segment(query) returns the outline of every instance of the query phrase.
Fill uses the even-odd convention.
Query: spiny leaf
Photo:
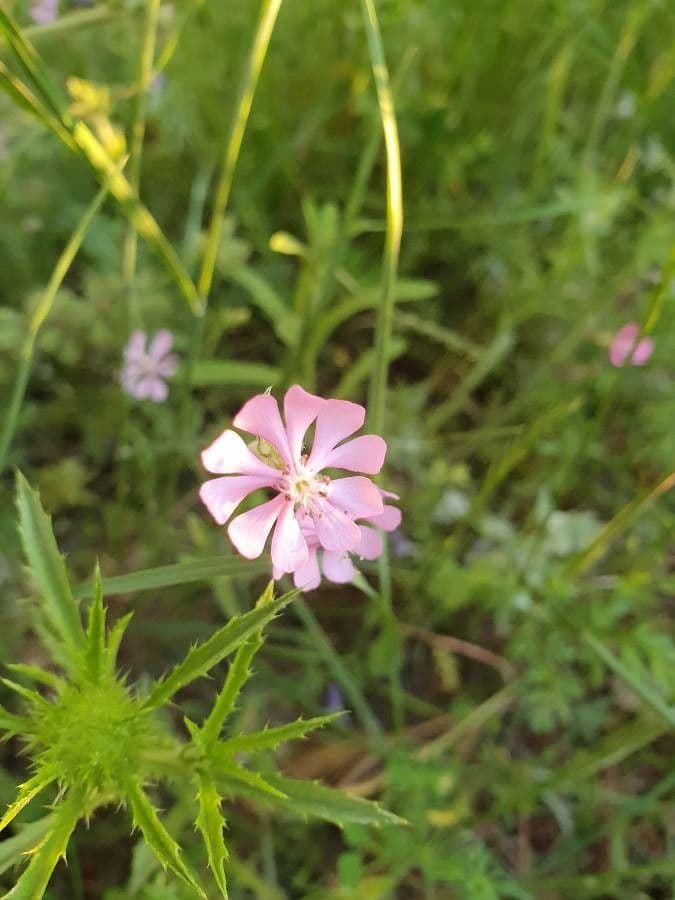
[[[118,651],[122,640],[128,626],[133,616],[133,612],[131,612],[119,618],[111,629],[108,635],[107,648],[107,666],[110,674],[114,674],[116,668]]]
[[[243,686],[250,676],[250,664],[253,658],[263,643],[261,635],[257,632],[246,640],[239,648],[231,664],[221,691],[202,729],[203,740],[208,743],[217,740],[223,726],[234,707],[237,698]]]
[[[21,827],[18,833],[0,842],[0,875],[24,860],[24,856],[32,854],[41,846],[47,834],[51,830],[54,819],[54,815],[49,815]]]
[[[243,686],[250,676],[250,664],[253,658],[262,645],[261,631],[257,631],[252,635],[240,646],[230,667],[223,686],[214,706],[202,729],[202,740],[207,744],[217,740],[224,723],[232,711],[237,698]],[[274,582],[270,581],[256,603],[256,607],[261,607],[274,600]]]
[[[51,770],[43,770],[39,771],[27,781],[19,786],[19,792],[17,798],[8,808],[0,821],[0,832],[6,828],[28,803],[50,784],[56,780],[56,774]]]
[[[132,810],[134,826],[137,827],[163,867],[171,871],[205,900],[207,897],[194,875],[181,857],[181,849],[162,824],[154,807],[144,792],[135,781],[130,780],[126,787],[126,794]]]
[[[54,673],[41,667],[15,663],[8,663],[7,668],[16,673],[34,682],[50,687],[60,693],[65,686],[66,682]]]
[[[46,837],[33,853],[30,863],[18,880],[14,888],[4,895],[3,900],[40,900],[43,896],[53,872],[60,858],[65,856],[70,838],[82,813],[81,798],[75,794],[70,794],[50,818],[51,824]]]
[[[274,749],[282,743],[302,738],[308,733],[323,726],[344,713],[339,712],[314,718],[307,720],[299,719],[294,722],[284,725],[265,729],[254,733],[238,735],[219,744],[216,750],[223,754],[231,754],[241,752],[256,752],[269,749]]]
[[[234,617],[228,624],[219,630],[208,640],[192,648],[181,663],[163,680],[157,683],[143,705],[144,709],[152,709],[166,702],[181,688],[207,673],[210,669],[235,650],[254,632],[259,630],[296,596],[298,592],[294,590],[271,602],[256,608],[241,616]]]
[[[195,822],[203,837],[207,852],[209,867],[223,897],[227,898],[227,892],[224,863],[229,857],[223,836],[223,832],[226,824],[221,811],[222,800],[213,781],[208,777],[200,775],[198,779],[198,788],[197,799],[199,806],[199,813]]]
[[[8,712],[4,707],[0,706],[0,728],[6,732],[2,736],[3,741],[17,734],[26,733],[30,731],[30,724],[28,720]]]
[[[269,784],[286,794],[288,800],[282,805],[288,810],[305,818],[311,816],[324,819],[342,827],[351,824],[359,824],[376,826],[391,825],[406,825],[406,821],[382,808],[376,803],[352,796],[344,792],[330,788],[316,782],[291,779],[274,774],[267,776]]]
[[[37,492],[33,491],[21,473],[17,473],[17,501],[22,542],[32,576],[39,590],[47,617],[66,644],[72,647],[80,647],[83,642],[83,631],[76,602],[71,591],[63,559],[59,552],[52,530],[50,517],[43,510]]]
[[[86,671],[90,678],[95,682],[99,681],[103,668],[105,653],[105,624],[106,614],[103,605],[103,595],[100,568],[97,562],[94,577],[94,595],[92,603],[89,609],[86,637],[85,660]]]
[[[34,707],[43,707],[47,702],[44,697],[37,692],[18,683],[6,678],[0,678],[0,681],[7,687],[12,690]]]
[[[236,796],[241,795],[264,800],[269,803],[271,799],[277,802],[285,800],[286,796],[283,791],[275,787],[258,773],[247,770],[234,761],[231,757],[220,759],[212,759],[213,773],[218,783],[228,795]]]

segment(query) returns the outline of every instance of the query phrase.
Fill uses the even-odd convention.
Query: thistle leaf
[[[195,823],[201,832],[207,852],[209,867],[223,898],[227,898],[227,892],[224,863],[229,857],[223,835],[226,824],[221,811],[222,800],[213,781],[209,778],[201,775],[198,778],[198,788],[197,799],[199,806],[199,813]]]
[[[241,766],[232,759],[228,758],[211,760],[213,768],[213,773],[218,783],[229,796],[247,796],[253,799],[261,799],[267,802],[271,800],[277,802],[287,800],[285,793],[271,784],[257,772],[250,771]]]
[[[211,712],[205,722],[202,731],[204,742],[209,743],[217,740],[224,724],[234,708],[236,701],[241,690],[250,677],[250,662],[263,644],[261,634],[257,632],[246,640],[238,649],[229,669],[224,683]]]
[[[86,672],[93,682],[98,682],[102,673],[105,659],[105,626],[106,614],[103,604],[103,595],[100,569],[97,562],[94,577],[94,596],[88,614],[88,621],[86,635],[85,660]]]
[[[1,874],[25,861],[25,856],[33,854],[43,843],[47,833],[51,831],[55,817],[51,814],[21,827],[18,833],[0,842],[0,874]]]
[[[267,776],[270,785],[286,794],[287,800],[283,805],[287,810],[304,818],[317,817],[333,823],[341,827],[351,824],[359,824],[375,826],[392,825],[407,825],[406,821],[382,808],[378,804],[323,785],[316,782],[291,779],[277,775]]]
[[[185,657],[166,678],[158,682],[143,705],[143,709],[151,709],[161,705],[171,699],[181,688],[206,674],[209,670],[234,651],[253,633],[258,631],[297,595],[298,591],[294,590],[277,599],[258,607],[243,615],[235,617],[206,641],[192,648]]]
[[[32,707],[44,707],[47,703],[44,697],[37,692],[14,681],[6,678],[0,678],[0,681],[7,687],[16,693],[29,703]]]
[[[117,657],[120,645],[129,624],[133,616],[133,611],[119,618],[110,630],[107,643],[107,666],[110,674],[114,674],[117,663]]]
[[[343,711],[306,720],[300,719],[282,726],[268,728],[254,733],[238,735],[220,743],[217,747],[217,752],[224,755],[242,752],[257,752],[270,749],[274,749],[282,743],[302,738],[310,732],[323,726],[338,717],[344,715]]]
[[[23,809],[27,806],[29,802],[50,784],[56,780],[56,774],[50,770],[40,770],[30,779],[19,786],[19,792],[17,798],[8,808],[0,821],[0,832],[6,828]]]
[[[38,493],[32,490],[22,474],[17,472],[17,501],[22,542],[31,574],[39,590],[47,618],[64,642],[73,649],[82,646],[84,636],[77,605],[70,588],[63,558],[60,554],[53,534],[50,518],[41,506]]]
[[[26,734],[30,732],[31,728],[30,723],[28,720],[13,714],[4,709],[4,707],[0,706],[0,729],[6,732],[2,736],[1,740],[6,740],[17,734]]]
[[[126,795],[131,807],[134,826],[140,830],[145,840],[163,867],[170,870],[201,897],[207,900],[207,896],[194,875],[181,857],[181,849],[163,825],[154,807],[140,786],[134,781],[129,781],[126,787]]]
[[[50,818],[50,828],[46,836],[34,852],[30,862],[12,890],[5,894],[3,900],[40,900],[43,896],[53,872],[60,858],[65,855],[70,838],[82,813],[81,799],[76,793],[68,796]]]
[[[7,668],[19,675],[21,675],[34,682],[51,688],[58,693],[62,691],[66,684],[66,682],[54,673],[40,667],[17,663],[8,663]]]

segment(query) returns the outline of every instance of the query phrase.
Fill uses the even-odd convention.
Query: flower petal
[[[157,403],[164,402],[168,396],[168,387],[162,379],[158,377],[148,378],[149,399]]]
[[[225,476],[210,480],[202,484],[199,491],[199,496],[217,523],[223,525],[243,499],[257,489],[267,486],[267,480],[258,476],[243,475],[245,476]]]
[[[652,339],[647,337],[639,341],[632,355],[632,365],[642,366],[649,360],[653,352],[654,347],[654,343]]]
[[[169,354],[157,362],[157,373],[164,378],[169,378],[173,376],[178,368],[179,360],[178,356],[174,354]]]
[[[278,569],[284,572],[292,572],[306,563],[309,557],[309,551],[307,543],[296,518],[292,502],[287,504],[279,516],[272,539],[271,552],[273,565]]]
[[[248,401],[234,418],[233,423],[235,427],[262,438],[274,446],[279,455],[289,467],[293,468],[293,462],[290,451],[287,435],[282,422],[277,402],[271,395],[261,394],[255,396]]]
[[[371,560],[375,560],[382,554],[383,548],[383,542],[379,533],[372,528],[365,526],[361,526],[361,540],[358,549],[358,554],[362,559]]]
[[[271,529],[281,512],[288,503],[283,495],[279,495],[274,498],[238,516],[229,523],[228,534],[235,547],[241,555],[249,559],[254,559],[259,557],[263,551],[268,536]]]
[[[319,513],[315,517],[315,522],[318,540],[324,548],[331,551],[342,552],[355,550],[360,542],[361,535],[359,527],[344,512],[325,500],[321,505]]]
[[[156,361],[160,360],[170,351],[173,344],[173,336],[168,330],[163,329],[158,331],[148,346],[148,355]]]
[[[389,505],[385,505],[383,511],[380,515],[372,516],[368,516],[368,521],[376,527],[384,531],[389,532],[394,530],[400,526],[402,517],[401,511],[396,507]]]
[[[124,349],[124,356],[126,360],[136,360],[145,354],[146,336],[142,330],[136,329],[131,334]]]
[[[270,487],[277,482],[280,475],[279,471],[259,460],[248,448],[240,435],[229,429],[224,432],[208,447],[201,454],[202,463],[207,470],[216,474],[237,474],[254,475],[268,478]]]
[[[298,385],[293,385],[287,391],[284,398],[284,415],[291,454],[294,460],[299,460],[302,450],[303,441],[307,430],[318,414],[325,401],[321,398],[309,393]]]
[[[365,417],[365,410],[363,406],[347,401],[330,399],[325,401],[317,419],[315,436],[312,451],[307,463],[308,467],[316,471],[325,467],[325,460],[336,445],[362,427]]]
[[[295,570],[294,575],[294,583],[297,588],[304,591],[314,590],[318,587],[321,581],[321,575],[318,562],[316,549],[310,551],[308,561],[302,566]]]
[[[637,337],[639,333],[639,325],[633,321],[625,325],[618,331],[611,344],[609,350],[609,356],[611,364],[616,367],[623,366],[633,349]]]
[[[356,573],[356,569],[347,554],[325,551],[323,554],[322,565],[324,574],[330,581],[341,584],[351,582]]]
[[[363,435],[336,447],[325,457],[322,468],[335,468],[361,472],[368,474],[378,474],[382,467],[387,449],[387,444],[382,438],[376,435]]]
[[[332,480],[328,486],[327,498],[330,503],[337,506],[354,517],[369,517],[381,514],[384,508],[381,493],[371,480],[363,476],[353,476],[344,478]]]

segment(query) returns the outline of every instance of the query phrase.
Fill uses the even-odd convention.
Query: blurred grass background
[[[376,797],[413,824],[380,832],[280,822],[251,807],[229,809],[232,898],[671,898],[675,884],[672,751],[675,651],[672,640],[674,505],[667,489],[675,455],[674,403],[675,7],[659,0],[382,0],[376,5],[391,76],[401,145],[405,219],[383,431],[390,447],[388,481],[402,496],[403,527],[391,542],[392,623],[383,611],[377,570],[355,587],[325,586],[307,597],[308,614],[288,614],[274,626],[239,716],[250,726],[317,710],[357,690],[367,709],[288,753],[286,770]],[[162,260],[141,239],[134,272],[122,263],[128,224],[110,197],[89,226],[41,331],[0,490],[1,659],[32,661],[40,651],[30,626],[13,509],[11,465],[19,466],[40,488],[75,576],[86,579],[98,554],[105,576],[232,551],[198,504],[199,452],[252,392],[298,380],[310,390],[365,402],[371,373],[385,229],[385,159],[363,17],[356,1],[282,3],[257,88],[218,245],[208,312],[199,326]],[[118,160],[133,148],[133,122],[146,119],[139,192],[193,280],[198,279],[218,174],[260,10],[256,1],[158,3],[156,23],[146,2],[62,3],[53,24],[31,24],[31,4],[2,1],[31,39],[76,122],[84,121]],[[26,329],[60,255],[97,191],[93,169],[10,96],[0,97],[0,402],[5,422]],[[240,577],[111,598],[116,615],[135,609],[124,665],[136,674],[161,672],[226,616],[247,609],[264,576],[259,567]],[[112,810],[81,833],[49,896],[56,898],[186,897],[127,837],[124,817]],[[121,392],[117,378],[128,333],[137,326],[171,329],[184,364],[165,405],[137,404]],[[612,337],[625,322],[637,321],[656,342],[648,366],[614,369],[606,356]],[[190,797],[164,797],[177,835],[191,845]],[[9,799],[24,765],[11,744],[3,749],[2,801]],[[156,58],[167,65],[139,92],[143,49],[156,25]],[[392,662],[400,682],[401,722],[389,705]],[[5,37],[0,60],[22,78]],[[374,744],[367,727],[374,721],[388,739]]]

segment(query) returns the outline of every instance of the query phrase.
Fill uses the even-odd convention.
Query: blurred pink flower
[[[125,392],[136,399],[148,399],[158,403],[163,402],[168,396],[167,380],[175,374],[178,364],[178,357],[170,352],[174,339],[168,330],[159,330],[146,349],[147,335],[142,330],[135,330],[131,335],[124,350],[124,362],[120,377],[122,387]]]
[[[259,394],[247,402],[233,420],[234,426],[259,438],[253,445],[260,455],[256,455],[236,432],[227,429],[201,455],[206,470],[224,476],[207,481],[200,489],[200,497],[218,524],[225,524],[241,501],[256,489],[267,488],[274,491],[276,496],[231,520],[227,532],[237,550],[249,560],[261,556],[272,527],[271,557],[276,577],[293,572],[314,570],[317,550],[322,549],[324,571],[331,580],[349,580],[353,571],[346,553],[353,552],[368,558],[381,553],[381,540],[373,529],[355,523],[360,518],[381,526],[380,518],[388,521],[390,507],[384,505],[382,492],[364,475],[336,478],[321,473],[327,468],[374,474],[380,472],[387,449],[385,441],[377,435],[363,435],[344,442],[365,423],[365,408],[355,403],[333,399],[322,399],[295,385],[284,396],[284,425],[275,399],[268,394]],[[316,425],[311,453],[303,453],[303,440],[312,423]]]
[[[58,17],[58,0],[39,0],[32,5],[30,13],[32,21],[39,25],[47,25],[53,22]]]
[[[651,338],[645,337],[637,341],[640,331],[639,325],[633,321],[623,326],[614,337],[609,348],[609,357],[611,364],[615,367],[621,367],[628,362],[632,365],[641,366],[647,362],[653,353],[654,343]]]

